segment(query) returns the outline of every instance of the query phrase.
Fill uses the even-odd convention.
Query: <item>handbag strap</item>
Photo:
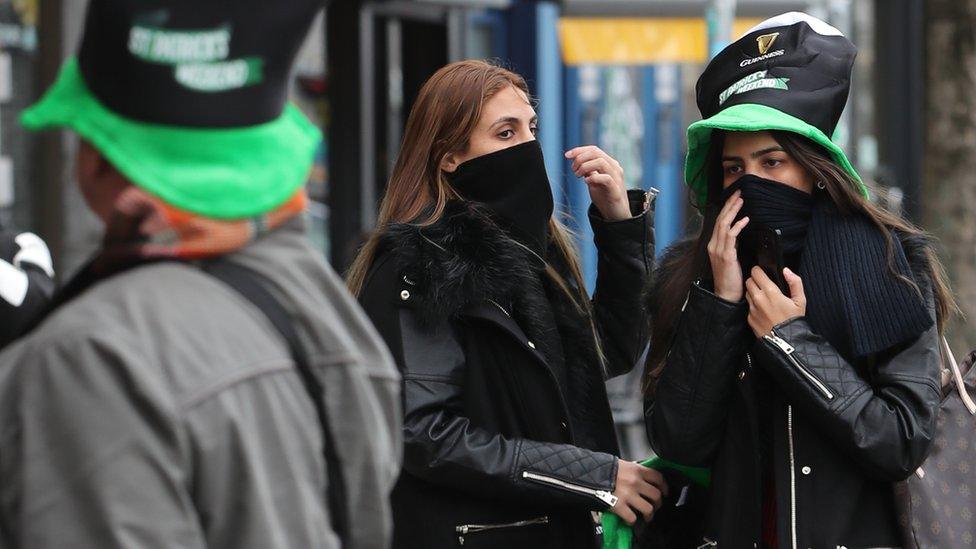
[[[291,317],[285,308],[264,285],[266,278],[251,269],[228,261],[220,261],[204,265],[203,270],[235,290],[259,309],[281,335],[288,346],[297,370],[305,388],[314,405],[323,437],[323,449],[328,483],[326,496],[329,507],[328,512],[333,530],[337,534],[342,546],[346,546],[348,530],[345,483],[335,441],[328,421],[327,410],[323,397],[323,387],[318,377],[313,373],[305,350],[292,323]]]
[[[941,339],[941,347],[943,363],[944,367],[950,370],[952,379],[962,401],[971,415],[976,415],[976,404],[967,391],[961,371],[948,343],[947,339],[943,336]]]

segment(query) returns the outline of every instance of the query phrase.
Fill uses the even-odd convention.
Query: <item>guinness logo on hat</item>
[[[776,32],[778,33],[773,33],[759,36],[757,39],[759,54],[762,55],[766,54],[770,49],[776,40],[780,33]]]
[[[789,13],[765,21],[728,46],[710,61],[697,84],[697,102],[703,118],[708,118],[729,107],[741,104],[761,104],[797,118],[818,129],[828,136],[832,135],[847,99],[856,49],[837,29],[805,14]]]

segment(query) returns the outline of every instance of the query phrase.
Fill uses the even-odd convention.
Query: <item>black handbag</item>
[[[976,546],[976,404],[971,397],[976,394],[976,350],[972,351],[961,366],[957,364],[944,337],[942,341],[943,381],[943,397],[938,414],[936,436],[931,452],[921,467],[907,480],[896,483],[894,487],[896,507],[905,549],[940,549]]]

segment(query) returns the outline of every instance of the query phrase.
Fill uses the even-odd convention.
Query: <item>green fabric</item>
[[[55,83],[40,101],[22,113],[21,122],[29,129],[64,127],[72,129],[98,149],[118,170],[136,185],[177,208],[212,218],[231,219],[255,216],[272,210],[290,198],[306,180],[312,164],[314,153],[321,139],[321,133],[294,105],[288,104],[280,117],[264,124],[230,129],[203,129],[143,123],[118,115],[102,105],[85,84],[74,58],[64,64]]]
[[[841,148],[830,140],[821,130],[800,119],[768,106],[756,104],[741,104],[729,107],[709,118],[691,124],[687,131],[688,151],[685,166],[685,181],[693,194],[694,204],[702,208],[705,204],[707,197],[707,178],[704,168],[707,159],[712,130],[717,129],[732,131],[751,131],[780,130],[793,132],[809,139],[825,148],[837,163],[854,177],[860,184],[860,192],[868,198],[868,190]]]
[[[602,517],[603,541],[602,549],[632,549],[633,529],[612,512],[603,512]],[[656,470],[671,469],[683,474],[696,484],[707,488],[710,484],[710,470],[706,468],[690,467],[677,464],[656,456],[639,463]]]

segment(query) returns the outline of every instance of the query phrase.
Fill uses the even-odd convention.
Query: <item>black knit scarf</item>
[[[726,198],[737,189],[741,189],[744,202],[742,215],[750,216],[750,225],[761,224],[782,230],[784,251],[800,253],[798,273],[803,280],[807,303],[806,317],[814,331],[825,338],[844,356],[850,359],[866,357],[910,341],[932,326],[934,321],[919,293],[895,273],[909,280],[914,280],[907,258],[893,233],[890,265],[885,234],[862,214],[842,214],[826,192],[817,191],[809,195],[780,183],[746,175],[724,193]]]

